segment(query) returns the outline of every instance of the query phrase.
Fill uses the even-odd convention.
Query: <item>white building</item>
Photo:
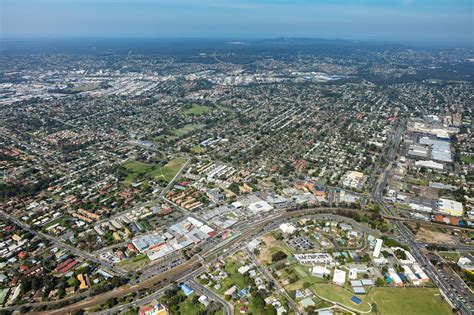
[[[272,206],[268,203],[265,201],[259,201],[251,204],[247,207],[251,212],[256,213],[269,211],[273,209],[273,206]]]
[[[453,216],[462,216],[464,211],[462,203],[448,199],[444,199],[442,198],[438,200],[438,211],[444,214],[445,214]]]
[[[428,282],[429,280],[429,278],[419,265],[416,264],[412,266],[412,267],[415,273],[421,281],[422,282]]]
[[[403,270],[404,268],[404,273],[409,281],[414,285],[417,286],[421,285],[421,283],[419,279],[413,272],[410,267],[406,265],[402,265]]]
[[[403,284],[402,280],[393,268],[389,268],[388,270],[389,276],[392,282],[397,286],[402,286]]]
[[[210,305],[208,304],[210,304],[208,299],[207,296],[203,295],[201,295],[198,299],[198,301],[206,307]]]
[[[345,285],[346,277],[346,272],[342,270],[336,269],[334,271],[332,282],[333,283],[340,286],[344,286]]]
[[[244,266],[243,266],[239,268],[238,267],[238,272],[243,275],[244,274],[251,269],[250,268],[250,267],[246,265]]]
[[[463,269],[470,271],[474,271],[474,266],[469,258],[465,257],[460,257],[457,263],[458,266]]]
[[[349,271],[349,278],[350,280],[354,280],[357,279],[357,268],[351,268]]]
[[[373,257],[378,258],[380,254],[383,242],[383,240],[381,239],[377,239],[376,242],[373,253]]]
[[[330,254],[326,253],[309,253],[307,254],[295,254],[295,258],[302,264],[331,264],[333,263],[333,259]]]
[[[428,161],[422,160],[424,161],[417,161],[416,160],[415,165],[419,167],[424,167],[428,168],[442,171],[444,168],[443,164],[435,162],[431,160],[426,160]]]
[[[322,278],[327,275],[330,275],[330,270],[324,267],[320,266],[314,266],[311,271],[312,275],[318,277]]]
[[[279,227],[282,232],[286,234],[292,234],[296,231],[296,227],[289,223],[284,223],[279,226]]]

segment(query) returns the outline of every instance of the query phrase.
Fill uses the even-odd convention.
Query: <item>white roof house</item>
[[[207,307],[210,304],[208,299],[207,296],[203,295],[201,295],[198,299],[198,301],[202,304]]]
[[[250,270],[250,267],[246,265],[244,266],[243,266],[239,268],[238,267],[238,272],[241,274],[243,274]]]

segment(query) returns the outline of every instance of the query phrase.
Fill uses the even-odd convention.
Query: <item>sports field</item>
[[[208,106],[196,104],[193,104],[192,107],[184,111],[185,114],[188,115],[193,115],[198,116],[203,114],[212,110],[212,108]]]
[[[150,176],[154,178],[158,178],[160,177],[167,181],[168,182],[170,182],[177,173],[186,162],[187,159],[182,157],[178,157],[170,161],[164,166],[150,172]]]
[[[151,165],[137,161],[132,160],[124,163],[123,165],[127,172],[127,176],[125,179],[125,183],[130,183],[134,182],[136,178],[142,174],[146,174],[152,167],[152,165]]]
[[[183,157],[178,157],[172,160],[171,160],[165,165],[161,167],[156,167],[156,165],[143,163],[138,161],[128,161],[123,165],[127,172],[127,176],[125,179],[125,183],[131,183],[135,181],[138,177],[144,177],[150,179],[157,179],[161,178],[168,182],[172,180],[177,173],[186,162],[187,159]]]
[[[391,314],[395,315],[414,314],[414,312],[419,315],[443,315],[452,314],[451,307],[440,297],[438,289],[432,288],[374,288],[369,294],[369,298],[372,303],[375,302],[378,314]]]
[[[202,128],[205,125],[199,124],[188,124],[178,129],[174,129],[171,131],[174,136],[179,137],[180,137],[189,133],[195,130]]]
[[[351,290],[327,283],[319,283],[311,286],[310,289],[319,296],[334,302],[340,303],[344,305],[363,312],[370,310],[369,303],[373,308],[372,314],[391,315],[416,314],[412,312],[415,310],[417,315],[443,315],[452,314],[450,306],[441,298],[438,289],[432,288],[383,288],[381,287],[369,289],[368,294],[356,296],[362,300],[362,303],[358,305],[352,302],[350,298],[354,295]]]

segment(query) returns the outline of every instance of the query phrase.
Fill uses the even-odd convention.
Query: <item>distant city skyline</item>
[[[226,0],[216,1],[204,0],[198,1],[184,0],[42,0],[0,0],[0,38],[29,38],[46,37],[50,38],[79,37],[164,37],[170,38],[183,37],[252,39],[275,37],[310,37],[358,40],[379,40],[405,43],[422,44],[435,43],[457,45],[472,45],[474,24],[473,19],[473,5],[471,0],[361,0],[323,0],[319,1],[301,0],[253,0]]]

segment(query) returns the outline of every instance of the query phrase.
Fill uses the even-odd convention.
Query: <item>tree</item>
[[[377,304],[376,303],[372,303],[372,313],[377,314],[378,312]]]
[[[381,278],[377,278],[375,283],[377,287],[378,286],[384,286],[385,284],[384,280]]]
[[[264,307],[265,305],[265,303],[263,297],[259,294],[261,293],[257,293],[254,297],[253,301],[255,306],[260,309]]]
[[[272,262],[276,262],[284,259],[287,258],[287,254],[281,251],[279,251],[277,252],[272,255]]]

